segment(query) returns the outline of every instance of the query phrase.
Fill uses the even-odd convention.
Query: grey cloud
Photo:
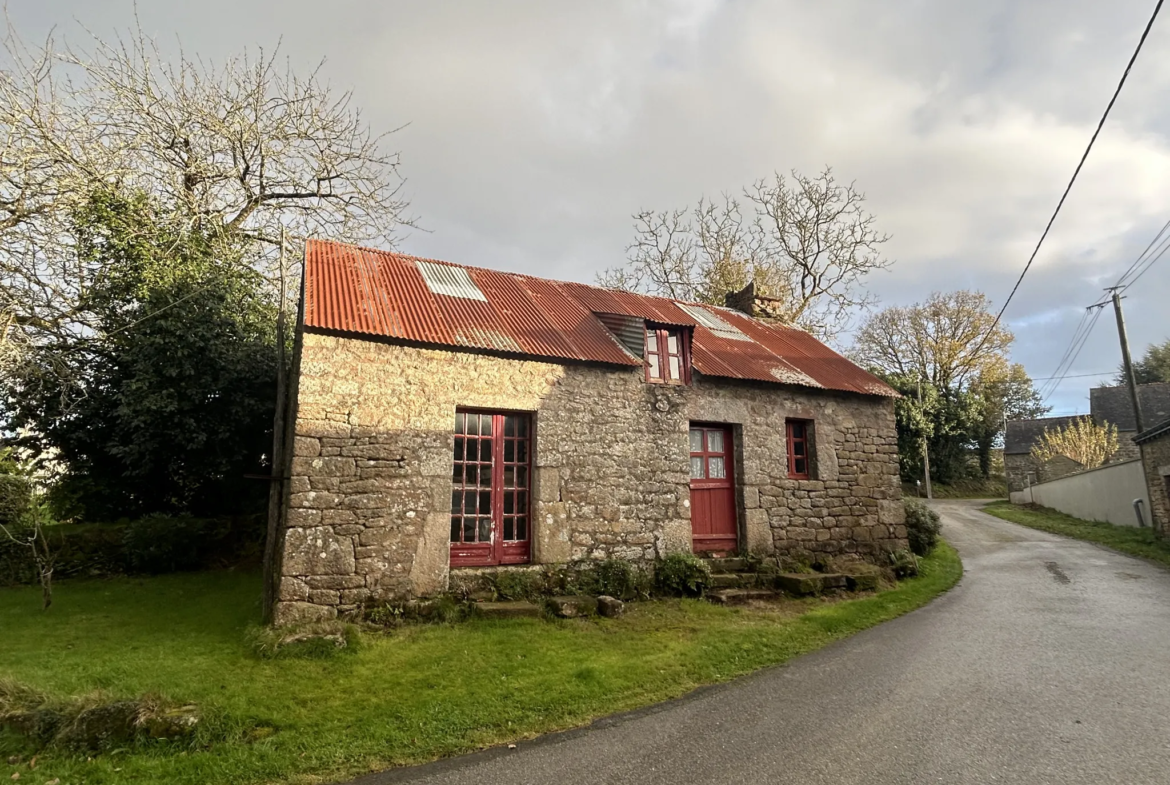
[[[404,238],[403,248],[421,255],[582,281],[623,259],[633,210],[691,205],[700,195],[732,191],[775,170],[815,170],[827,163],[866,192],[883,228],[895,237],[886,249],[897,265],[871,282],[885,303],[906,303],[954,286],[978,288],[1002,302],[1036,242],[1150,12],[1150,0],[1064,0],[768,2],[761,0],[642,0],[638,2],[288,2],[241,0],[177,4],[139,1],[142,26],[161,40],[213,58],[277,40],[298,69],[328,59],[323,71],[337,87],[351,87],[373,124],[385,130],[409,123],[389,141],[402,152],[409,196],[424,228]],[[1166,93],[1170,78],[1170,19],[1156,28],[1076,190],[1007,317],[1018,338],[1015,355],[1036,376],[1050,376],[1080,312],[1137,255],[1170,213],[1170,148]],[[129,25],[134,11],[130,0],[10,4],[10,15],[28,36],[42,35],[54,22],[73,39],[81,35],[72,18],[102,33]],[[1170,289],[1170,260],[1151,271],[1125,302],[1135,346],[1170,337],[1166,304]],[[1111,319],[1103,318],[1073,372],[1112,370],[1118,355]],[[1051,400],[1061,412],[1082,408],[1089,379],[1069,380]]]

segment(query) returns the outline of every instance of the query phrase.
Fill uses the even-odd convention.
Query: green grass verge
[[[622,619],[557,622],[516,620],[405,628],[388,635],[368,635],[356,654],[325,660],[261,660],[247,653],[244,630],[258,616],[259,579],[253,575],[206,573],[101,581],[69,581],[58,586],[53,607],[43,614],[34,589],[0,589],[0,674],[64,696],[100,689],[118,697],[153,692],[210,707],[225,739],[204,751],[145,746],[86,758],[59,751],[41,752],[35,772],[2,762],[11,754],[31,754],[14,736],[0,737],[0,777],[22,770],[22,780],[98,783],[200,783],[304,782],[343,778],[373,769],[420,762],[584,724],[597,717],[658,702],[786,660],[922,606],[958,581],[963,569],[955,551],[943,542],[922,564],[921,576],[875,595],[839,602],[813,599],[786,603],[772,609],[731,609],[689,600],[634,603]]]
[[[994,478],[986,480],[981,478],[960,480],[948,484],[936,483],[932,484],[932,493],[935,499],[995,499],[1006,498],[1008,494],[1005,478]],[[917,496],[919,491],[916,485],[912,483],[903,483],[903,496],[912,497]]]
[[[996,502],[983,507],[985,512],[1008,521],[1048,532],[1097,543],[1129,555],[1142,557],[1170,567],[1170,542],[1161,538],[1150,528],[1127,527],[1100,522],[1086,521],[1048,508],[1014,505],[1008,502]]]

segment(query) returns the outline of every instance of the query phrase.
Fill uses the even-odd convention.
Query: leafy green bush
[[[32,488],[28,479],[20,475],[0,473],[0,524],[10,528],[21,523],[31,508],[32,502]]]
[[[908,499],[904,501],[906,524],[910,548],[913,553],[919,556],[927,556],[937,543],[941,529],[940,517],[936,512],[917,499]]]
[[[900,549],[889,553],[890,567],[895,577],[899,579],[917,576],[919,571],[919,567],[918,558],[910,551],[906,549]]]
[[[497,598],[504,600],[519,600],[534,599],[544,595],[544,575],[540,572],[529,570],[502,570],[491,575],[490,580],[492,590]]]
[[[196,569],[204,564],[207,552],[224,533],[214,521],[184,516],[171,516],[157,513],[132,522],[124,530],[122,542],[127,569],[132,572],[156,574]]]
[[[649,575],[637,565],[627,560],[609,558],[598,562],[580,565],[575,582],[578,593],[594,595],[605,595],[624,600],[631,600],[649,593]]]
[[[384,602],[367,605],[362,612],[362,620],[371,624],[382,627],[396,627],[406,623],[432,623],[441,624],[461,622],[467,619],[473,612],[471,605],[450,594],[445,594],[434,598],[404,602]]]
[[[673,553],[655,563],[654,580],[656,589],[661,593],[671,596],[702,597],[709,586],[711,578],[709,566],[701,559],[691,553]]]

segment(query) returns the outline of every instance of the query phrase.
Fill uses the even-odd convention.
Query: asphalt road
[[[972,502],[941,502],[945,536],[960,550],[967,571],[959,586],[927,607],[779,667],[641,712],[603,720],[585,729],[421,767],[395,770],[360,779],[362,785],[405,782],[452,785],[628,783],[833,783],[1013,783],[1075,785],[1170,783],[1170,571],[1090,545],[1016,526],[982,514]]]

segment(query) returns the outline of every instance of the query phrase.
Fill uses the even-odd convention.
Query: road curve
[[[936,502],[944,521],[944,535],[961,552],[967,573],[956,588],[927,607],[780,666],[640,712],[600,721],[587,728],[523,743],[514,750],[499,750],[362,777],[360,784],[487,785],[629,783],[832,783],[982,783],[1164,785],[1170,782],[1170,571],[1095,546],[1017,526],[981,513],[976,502]]]

